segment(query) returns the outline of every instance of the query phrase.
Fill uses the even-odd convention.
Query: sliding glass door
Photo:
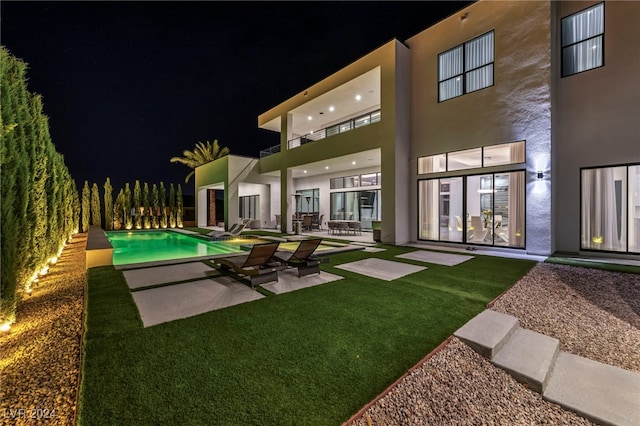
[[[425,180],[419,181],[419,213],[419,239],[524,248],[525,198],[525,180],[524,171]]]
[[[640,253],[640,165],[584,169],[581,172],[581,249],[620,252]]]
[[[381,214],[380,189],[371,190],[338,192],[333,192],[330,196],[330,209],[331,213],[330,220],[349,220],[360,221],[362,229],[372,229],[372,220],[380,220]]]

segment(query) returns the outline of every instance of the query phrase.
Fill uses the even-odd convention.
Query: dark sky
[[[28,89],[43,95],[53,141],[79,186],[86,180],[101,187],[108,175],[117,191],[125,182],[182,183],[184,192],[193,194],[193,178],[186,186],[183,179],[190,170],[185,166],[168,161],[194,146],[196,142],[216,139],[234,154],[258,157],[260,150],[280,143],[278,134],[257,128],[257,116],[335,72],[394,38],[404,41],[471,2],[101,2],[21,2],[1,1],[1,43],[30,65]]]

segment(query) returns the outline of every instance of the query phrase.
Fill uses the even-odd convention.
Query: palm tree
[[[206,143],[198,142],[192,151],[188,150],[183,150],[183,157],[173,157],[169,160],[172,162],[179,162],[193,169],[185,178],[185,182],[186,184],[195,173],[195,168],[225,156],[229,154],[229,147],[220,148],[218,141],[214,140],[213,144],[207,140]]]
[[[183,157],[171,157],[170,162],[179,162],[193,169],[185,178],[185,184],[195,173],[195,168],[225,156],[229,154],[229,148],[226,147],[220,148],[218,141],[214,139],[213,144],[209,141],[196,143],[195,150],[183,150]],[[208,189],[208,199],[209,211],[207,223],[208,226],[216,225],[215,204],[215,189]]]

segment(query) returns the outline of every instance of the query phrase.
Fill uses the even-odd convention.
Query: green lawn
[[[427,270],[390,282],[367,278],[334,267],[339,264],[373,256],[395,261],[394,255],[416,250],[384,245],[387,250],[379,253],[349,252],[331,256],[331,263],[322,265],[324,271],[342,275],[346,279],[282,295],[271,295],[261,300],[143,329],[137,310],[121,273],[111,267],[93,268],[88,273],[88,296],[79,418],[79,424],[155,425],[159,424],[202,425],[337,425],[346,420],[472,317],[484,309],[486,304],[510,286],[533,266],[535,262],[481,256],[454,267],[449,267],[402,260],[408,263],[429,266]]]

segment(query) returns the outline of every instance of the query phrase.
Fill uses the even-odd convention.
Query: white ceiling
[[[314,98],[290,111],[293,138],[328,127],[363,113],[369,112],[380,108],[380,67],[377,67],[329,91]],[[280,132],[280,119],[276,118],[260,127],[267,129]],[[314,88],[306,90],[304,96],[312,97]],[[361,100],[356,100],[356,95],[361,95]],[[334,111],[330,111],[330,107],[334,107]],[[312,116],[312,120],[307,119]]]
[[[306,164],[292,168],[292,175],[293,179],[340,172],[350,171],[356,169],[375,167],[379,167],[381,162],[380,148],[329,159]],[[278,170],[267,174],[267,175],[278,176],[281,174]],[[321,141],[314,143],[323,143]]]

